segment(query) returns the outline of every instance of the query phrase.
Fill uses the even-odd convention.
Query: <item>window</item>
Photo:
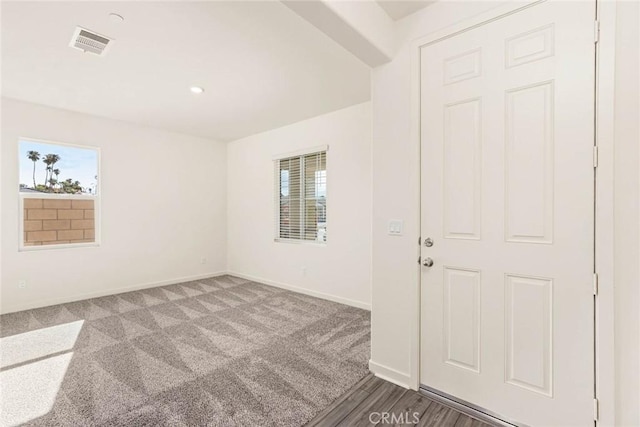
[[[315,151],[311,153],[276,159],[275,163],[276,171],[276,240],[299,240],[304,241],[327,242],[327,185],[326,162],[326,147],[321,151]]]
[[[20,248],[24,250],[55,246],[84,246],[96,244],[96,221],[98,209],[98,150],[94,148],[29,140],[24,139],[19,141],[19,191],[21,207],[21,237]]]

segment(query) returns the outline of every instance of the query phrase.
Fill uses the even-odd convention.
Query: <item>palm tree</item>
[[[52,154],[52,166],[53,166],[61,159],[59,155],[55,154]]]
[[[35,177],[36,163],[40,158],[40,154],[39,152],[30,150],[29,152],[28,150],[27,156],[29,159],[33,161],[33,187],[35,190],[36,186]]]
[[[43,160],[43,162],[47,165],[46,170],[45,182],[45,186],[46,188],[48,182],[49,182],[53,175],[53,166],[60,160],[60,156],[56,154],[47,154]]]
[[[54,169],[53,170],[53,174],[55,174],[55,182],[58,183],[58,178],[60,173],[60,169],[56,169],[58,168]]]
[[[60,160],[60,156],[56,154],[52,154],[51,157],[51,164],[50,169],[51,167],[50,180],[53,177],[54,169],[53,169],[56,163]],[[52,183],[51,185],[53,185]]]
[[[47,183],[49,179],[49,172],[51,171],[52,155],[53,154],[48,154],[42,159],[43,163],[45,163],[46,167],[45,177],[44,186],[47,187]]]

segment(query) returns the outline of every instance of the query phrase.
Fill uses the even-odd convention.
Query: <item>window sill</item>
[[[322,247],[327,246],[327,242],[320,242],[313,240],[288,239],[278,238],[274,238],[274,242],[277,243],[283,243],[296,244]]]
[[[95,248],[100,247],[100,243],[96,242],[89,242],[85,243],[58,244],[43,245],[25,246],[21,245],[19,248],[19,252],[28,252],[50,250],[72,249],[79,248]]]

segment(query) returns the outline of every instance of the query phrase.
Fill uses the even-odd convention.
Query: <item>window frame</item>
[[[329,159],[329,145],[323,145],[276,155],[272,157],[274,170],[273,177],[274,181],[273,185],[274,191],[274,195],[273,200],[274,204],[273,208],[274,214],[274,227],[275,229],[274,242],[281,243],[303,244],[323,247],[327,245],[329,241],[308,240],[301,238],[286,238],[280,237],[280,220],[281,208],[280,203],[281,199],[280,190],[281,181],[279,165],[280,161],[292,158],[303,158],[308,155],[323,153],[324,151],[326,165],[325,170],[328,177]],[[325,198],[327,201],[329,197],[329,191],[328,178],[324,177],[326,181]],[[304,180],[304,161],[301,161],[301,170],[300,175]],[[325,211],[325,225],[328,229],[328,212]],[[304,189],[305,185],[303,181],[299,186]],[[305,201],[305,197],[301,197],[301,201]],[[301,214],[302,219],[305,216]],[[300,205],[304,206],[304,202]],[[305,229],[302,226],[301,230]]]
[[[67,143],[37,138],[23,137],[19,137],[17,141],[18,148],[17,153],[18,160],[17,169],[18,187],[20,182],[20,162],[22,161],[19,147],[21,142],[30,142],[85,149],[90,149],[95,151],[97,155],[96,166],[97,181],[95,194],[91,195],[83,194],[79,195],[69,194],[31,193],[22,192],[18,189],[18,206],[19,210],[18,221],[18,252],[24,252],[97,247],[101,247],[101,197],[102,193],[101,188],[101,148],[96,146],[81,144]],[[68,200],[93,200],[94,204],[94,228],[95,234],[93,242],[53,244],[49,245],[25,245],[24,232],[24,203],[25,199],[45,199]]]

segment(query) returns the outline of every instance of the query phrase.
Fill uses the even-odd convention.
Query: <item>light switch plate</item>
[[[389,235],[400,236],[403,234],[403,221],[401,220],[390,220],[388,224],[388,233]]]

